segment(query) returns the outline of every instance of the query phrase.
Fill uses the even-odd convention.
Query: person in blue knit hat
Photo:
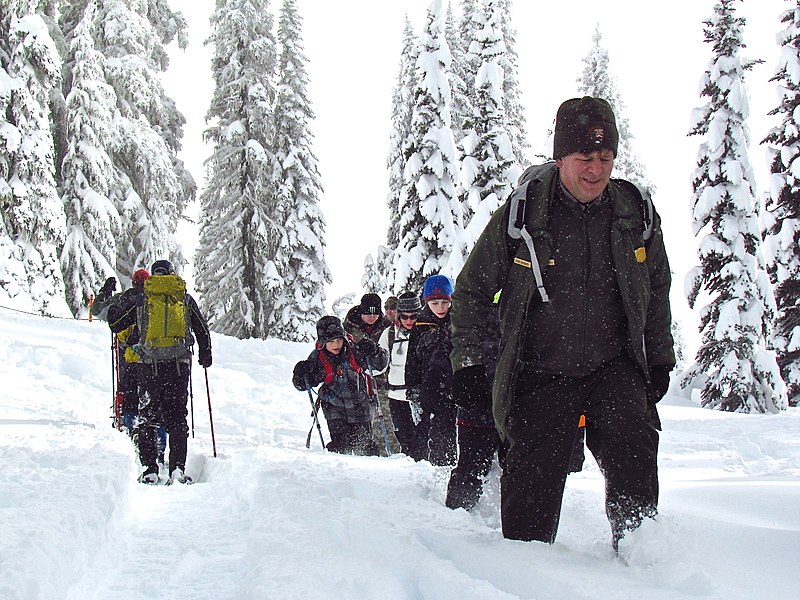
[[[426,279],[423,289],[423,301],[425,305],[410,333],[405,373],[406,395],[410,402],[417,402],[422,408],[421,422],[417,425],[427,432],[427,458],[434,465],[455,465],[457,457],[456,436],[456,410],[452,390],[452,370],[449,358],[452,347],[450,336],[450,315],[453,281],[445,275],[434,275]]]

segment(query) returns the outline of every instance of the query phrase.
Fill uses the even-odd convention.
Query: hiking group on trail
[[[294,365],[291,384],[310,398],[313,421],[306,447],[316,426],[323,447],[331,452],[364,456],[402,455],[451,469],[444,502],[448,508],[472,510],[480,501],[485,481],[496,459],[500,475],[500,512],[503,536],[512,540],[555,542],[567,475],[583,469],[585,440],[605,480],[607,514],[615,551],[626,534],[657,514],[659,418],[656,405],[667,392],[675,363],[669,301],[671,277],[658,216],[648,193],[628,181],[610,178],[619,143],[615,117],[607,101],[588,96],[564,101],[556,113],[553,161],[527,168],[510,197],[492,216],[455,280],[442,273],[430,275],[416,287],[385,298],[369,291],[344,316],[326,315],[316,321],[316,343],[309,356]],[[119,359],[120,390],[131,398],[122,402],[122,421],[136,439],[144,483],[159,482],[159,429],[167,435],[169,481],[190,482],[185,472],[188,433],[186,404],[194,337],[199,345],[198,362],[204,369],[211,365],[211,338],[206,321],[169,262],[162,260],[133,274],[133,288],[112,297],[116,282],[109,278],[96,301],[125,355]],[[330,440],[325,444],[318,410],[322,411]]]
[[[392,429],[402,452],[412,459],[452,468],[444,502],[450,508],[471,510],[479,502],[484,481],[496,457],[500,471],[500,507],[503,536],[514,540],[555,542],[567,475],[583,468],[585,442],[595,458],[606,483],[606,510],[615,551],[626,534],[657,514],[658,494],[657,458],[660,423],[656,406],[669,388],[669,373],[675,366],[669,299],[671,276],[658,217],[649,194],[628,181],[610,178],[619,142],[614,113],[606,100],[587,96],[564,101],[556,113],[553,161],[527,168],[507,202],[494,213],[454,281],[442,273],[429,276],[419,290],[405,290],[397,296],[395,322],[379,317],[380,297],[369,292],[347,315],[344,328],[336,316],[323,316],[317,324],[318,342],[310,357],[294,366],[293,386],[310,394],[319,383],[318,399],[332,435],[328,451],[376,455],[379,445],[368,434],[368,422],[381,405],[376,387],[386,389]],[[341,438],[342,423],[352,412],[365,422],[358,440]]]

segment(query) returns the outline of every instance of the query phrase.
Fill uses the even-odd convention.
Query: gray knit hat
[[[398,297],[397,308],[399,313],[409,314],[418,313],[421,311],[422,307],[421,301],[417,293],[411,292],[404,292]]]

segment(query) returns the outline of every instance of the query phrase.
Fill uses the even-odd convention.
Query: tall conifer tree
[[[88,298],[105,278],[115,274],[117,242],[122,226],[118,211],[108,197],[113,184],[112,161],[106,150],[112,127],[116,97],[112,89],[105,82],[103,55],[95,49],[95,34],[99,26],[98,11],[94,2],[89,2],[73,32],[68,62],[71,67],[71,89],[66,99],[67,129],[67,147],[61,172],[62,198],[67,218],[67,236],[61,255],[61,264],[66,287],[67,300],[74,314],[79,315],[86,306]]]
[[[589,53],[583,60],[585,66],[582,75],[578,80],[579,90],[582,94],[602,98],[609,102],[614,112],[619,136],[618,152],[614,164],[614,176],[633,182],[646,189],[652,194],[655,190],[653,185],[646,176],[642,165],[632,147],[633,136],[630,130],[630,125],[624,110],[624,105],[614,79],[610,73],[608,52],[601,45],[601,36],[598,25],[593,36],[593,45]]]
[[[765,241],[768,249],[768,270],[773,284],[778,312],[774,324],[772,342],[778,356],[778,363],[787,388],[789,403],[793,406],[800,405],[800,173],[800,72],[800,1],[796,0],[794,8],[784,11],[780,20],[786,27],[776,36],[782,48],[779,64],[771,80],[778,83],[780,103],[770,114],[780,116],[781,123],[773,128],[762,143],[768,144],[768,153],[771,171],[771,184],[767,193],[765,221],[768,225],[768,235]]]
[[[60,82],[60,58],[42,16],[32,13],[30,2],[6,1],[0,17],[0,141],[0,296],[4,303],[49,315],[69,315],[64,296],[64,287],[58,256],[64,240],[66,225],[63,208],[57,193],[54,175],[54,145],[50,127],[49,94]]]
[[[401,201],[401,235],[399,249],[395,259],[395,290],[420,288],[426,276],[440,272],[445,266],[462,227],[461,210],[455,188],[458,168],[456,150],[451,128],[451,94],[447,75],[451,59],[444,33],[444,22],[441,12],[441,0],[433,0],[428,10],[426,27],[420,38],[420,52],[417,60],[411,135],[413,140],[405,170],[405,193]]]
[[[518,55],[516,49],[516,32],[513,26],[512,13],[513,0],[497,0],[495,11],[499,17],[499,25],[505,50],[501,56],[499,65],[503,71],[503,107],[506,121],[505,128],[511,140],[513,156],[518,166],[523,168],[530,163],[527,154],[530,149],[530,145],[527,139],[526,119],[518,77]]]
[[[200,236],[195,262],[196,283],[202,299],[201,303],[213,330],[241,338],[264,338],[268,335],[269,313],[273,306],[274,291],[284,284],[275,261],[282,234],[274,180],[281,169],[271,148],[274,137],[274,117],[276,54],[272,15],[268,0],[231,0],[218,3],[212,19],[213,29],[209,40],[214,46],[212,67],[215,89],[207,118],[215,124],[205,134],[215,147],[208,161],[208,181],[201,197]]]
[[[465,135],[460,145],[463,155],[461,166],[461,183],[466,192],[466,199],[471,217],[460,238],[458,249],[452,253],[446,272],[452,279],[456,277],[469,253],[494,212],[511,192],[521,172],[515,158],[504,107],[504,71],[502,65],[505,52],[498,1],[486,0],[483,13],[474,17],[476,39],[471,44],[472,52],[480,57],[480,65],[472,82],[473,90],[469,95],[472,99],[472,113],[464,121]]]
[[[377,261],[372,261],[384,279],[384,287],[394,282],[393,259],[399,245],[401,216],[400,212],[401,198],[405,192],[404,173],[411,143],[411,120],[413,108],[413,97],[415,66],[418,54],[417,38],[406,15],[397,82],[393,90],[391,104],[391,127],[387,165],[389,174],[387,204],[389,211],[389,223],[386,246],[378,249],[379,255]]]
[[[114,166],[115,183],[111,191],[111,198],[123,219],[122,242],[117,244],[116,269],[123,275],[129,275],[137,268],[149,266],[156,259],[169,258],[180,267],[185,261],[176,237],[177,227],[187,205],[195,197],[196,184],[178,157],[185,120],[172,99],[166,95],[160,78],[169,65],[165,46],[177,38],[180,45],[186,47],[186,23],[181,13],[172,11],[167,0],[150,0],[146,2],[131,2],[124,0],[103,0],[101,6],[101,26],[96,47],[105,57],[105,75],[116,96],[117,104],[108,151]],[[66,4],[75,3],[78,14],[87,0],[66,0]],[[68,41],[73,33],[64,29]]]
[[[284,0],[279,16],[278,43],[280,50],[277,93],[275,108],[275,140],[273,145],[279,170],[276,185],[276,199],[279,209],[278,223],[284,223],[282,241],[276,261],[285,286],[276,290],[268,331],[270,336],[292,341],[313,341],[316,335],[315,322],[326,313],[324,285],[331,282],[331,276],[325,260],[325,221],[318,205],[322,191],[316,158],[313,153],[310,123],[314,116],[307,94],[306,58],[302,46],[302,22],[296,6],[296,0]]]
[[[712,59],[701,81],[702,94],[709,101],[694,112],[694,125],[689,135],[703,136],[693,180],[692,215],[695,234],[706,232],[699,249],[700,265],[687,274],[688,301],[693,308],[701,289],[709,295],[709,303],[701,311],[702,342],[694,364],[684,373],[683,384],[698,388],[702,405],[721,410],[745,412],[775,412],[786,407],[786,391],[773,352],[767,351],[766,342],[775,306],[761,251],[762,242],[752,173],[748,156],[749,135],[746,121],[749,114],[745,75],[754,63],[741,58],[743,20],[735,15],[734,0],[718,0],[712,16],[705,23],[705,40],[714,47]]]

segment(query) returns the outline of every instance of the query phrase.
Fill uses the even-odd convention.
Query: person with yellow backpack
[[[206,369],[212,364],[211,341],[209,328],[194,299],[186,291],[186,282],[175,273],[172,264],[167,260],[158,260],[152,264],[151,275],[144,283],[143,287],[108,309],[108,322],[113,332],[118,333],[135,324],[140,337],[132,347],[140,359],[140,387],[138,448],[140,460],[144,469],[138,480],[149,485],[159,483],[159,469],[157,461],[156,433],[162,424],[168,435],[169,448],[168,465],[169,478],[167,482],[192,483],[185,470],[189,429],[187,423],[187,406],[192,350],[196,336],[199,348],[198,363]]]
[[[114,396],[114,427],[127,432],[137,445],[138,431],[139,380],[138,373],[139,358],[132,346],[139,338],[136,324],[114,335],[112,352],[113,353],[116,392]],[[108,308],[114,303],[118,302],[135,293],[137,289],[143,289],[145,280],[151,276],[147,269],[137,269],[131,277],[132,287],[119,294],[112,294],[116,289],[117,281],[115,277],[108,277],[91,304],[92,316],[104,321],[107,320]],[[159,427],[157,434],[158,462],[163,464],[166,444],[166,432],[163,427]]]

